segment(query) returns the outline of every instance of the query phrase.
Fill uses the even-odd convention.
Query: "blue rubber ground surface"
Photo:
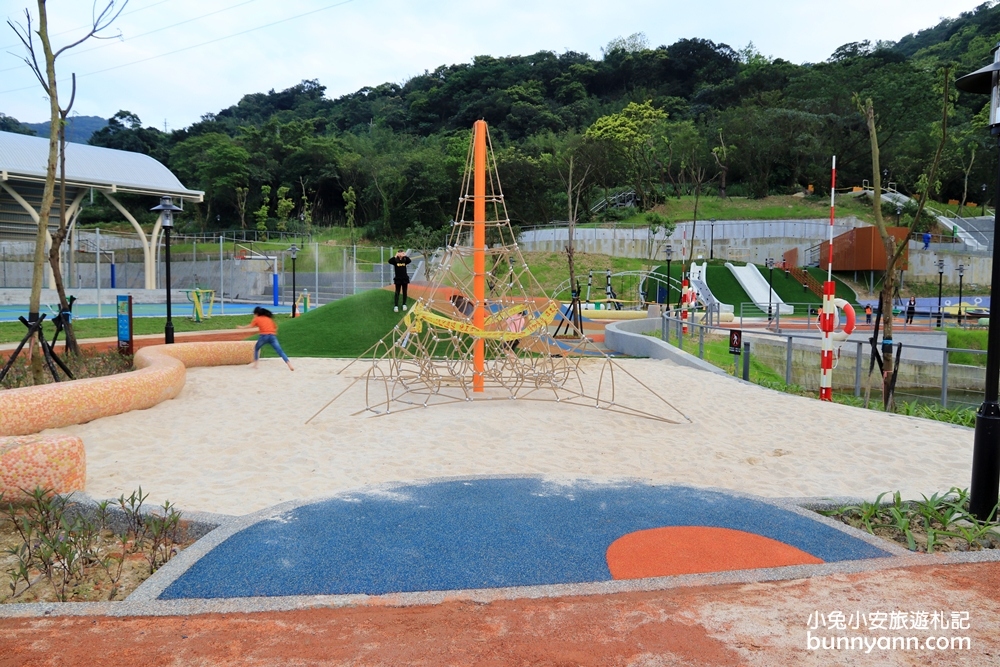
[[[533,478],[452,481],[397,487],[388,492],[361,493],[301,506],[248,527],[216,546],[163,591],[159,599],[207,598],[325,594],[369,594],[609,581],[611,577],[605,558],[609,544],[632,531],[668,526],[711,526],[751,532],[792,545],[827,562],[891,556],[886,552],[814,520],[743,496],[676,486],[574,484],[557,485]]]

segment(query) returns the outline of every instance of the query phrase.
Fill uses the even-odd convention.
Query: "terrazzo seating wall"
[[[62,494],[84,490],[86,474],[85,449],[81,438],[68,435],[32,435],[16,437],[0,437],[0,494],[9,499],[21,494],[22,490],[45,489]]]
[[[176,396],[183,388],[187,367],[246,364],[252,362],[254,341],[200,342],[153,346],[140,349],[134,356],[135,371],[106,377],[85,379],[0,391],[0,436],[29,435],[48,429],[89,422],[98,418],[151,407]]]

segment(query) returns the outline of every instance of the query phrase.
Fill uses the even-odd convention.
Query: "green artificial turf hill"
[[[378,289],[369,291],[333,302],[292,319],[280,321],[278,336],[281,346],[290,357],[358,357],[392,330],[404,314],[393,312],[393,294],[387,290]],[[264,347],[264,356],[276,356],[269,346]],[[415,303],[411,298],[408,305]]]

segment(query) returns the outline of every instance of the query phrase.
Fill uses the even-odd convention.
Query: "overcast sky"
[[[701,3],[684,0],[514,0],[472,3],[448,0],[132,0],[107,34],[116,39],[89,41],[63,54],[57,62],[61,102],[69,99],[68,75],[77,73],[78,89],[74,112],[108,118],[122,108],[135,112],[146,125],[179,129],[237,102],[244,94],[285,89],[304,79],[318,79],[331,98],[385,82],[400,82],[441,65],[469,62],[474,55],[527,55],[541,50],[585,52],[600,59],[602,47],[616,37],[643,31],[651,46],[670,44],[681,38],[706,38],[739,49],[751,42],[765,55],[798,63],[823,61],[841,44],[865,40],[894,40],[980,5],[973,0],[784,0],[717,0]],[[4,24],[0,33],[0,111],[27,123],[48,120],[48,105],[40,87],[20,58],[24,52],[12,30]],[[48,0],[49,31],[56,49],[86,34],[92,0]],[[24,7],[30,6],[37,27],[36,3],[32,0],[0,0],[0,17],[24,24]]]

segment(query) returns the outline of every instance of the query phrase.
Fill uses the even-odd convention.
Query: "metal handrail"
[[[704,360],[704,339],[706,331],[728,334],[732,329],[699,323],[673,316],[668,312],[662,315],[661,338],[665,343],[671,344],[670,330],[675,329],[678,348],[683,349],[684,328],[691,327],[697,329],[699,338],[699,358]],[[949,355],[953,353],[970,353],[976,355],[985,355],[987,350],[982,350],[895,343],[908,349],[932,351],[942,353],[941,390],[941,402],[943,407],[948,407],[948,377]],[[792,353],[792,343],[795,338],[822,342],[823,334],[818,332],[813,334],[770,331],[743,330],[752,336],[784,338],[786,347],[785,384],[791,385]],[[854,395],[859,398],[861,391],[862,361],[864,357],[864,347],[872,345],[870,340],[847,340],[842,344],[852,344],[856,345]],[[744,338],[744,344],[749,343]]]

